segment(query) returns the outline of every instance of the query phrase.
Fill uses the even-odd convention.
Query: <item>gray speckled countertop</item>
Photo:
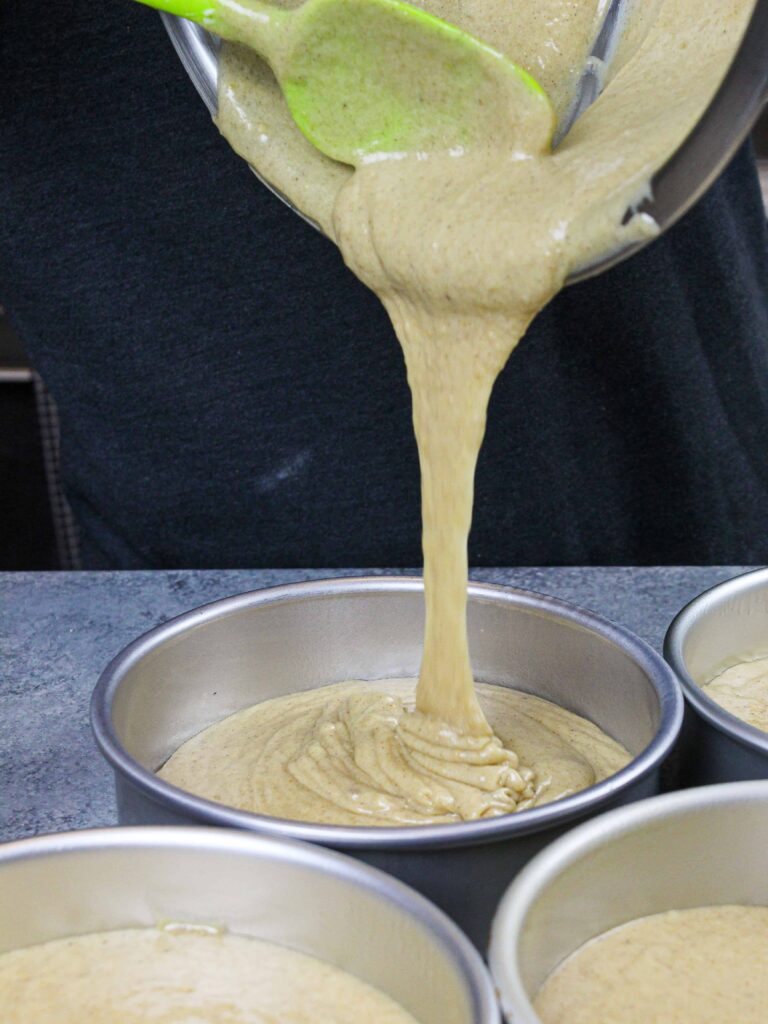
[[[0,574],[0,841],[41,833],[117,823],[111,773],[94,746],[88,722],[89,697],[102,668],[128,641],[157,624],[201,604],[239,592],[305,579],[364,574],[361,570],[164,571],[107,573],[36,573]],[[487,569],[473,571],[473,579],[510,585],[554,595],[596,611],[624,625],[659,648],[667,625],[677,610],[699,592],[744,570],[738,567]]]

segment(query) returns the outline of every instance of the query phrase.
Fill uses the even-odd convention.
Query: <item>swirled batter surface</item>
[[[768,733],[768,657],[747,661],[732,666],[714,678],[703,687],[703,692],[722,706],[725,710],[749,724]]]
[[[417,1024],[413,1017],[383,993],[338,968],[301,953],[255,939],[231,934],[206,934],[197,930],[125,929],[58,940],[0,955],[0,1002],[3,1024],[246,1024]]]
[[[493,817],[561,798],[615,773],[630,760],[628,752],[588,721],[542,699],[500,687],[478,685],[477,692],[493,731],[488,735],[470,736],[414,709],[414,680],[386,680],[375,683],[344,683],[270,700],[230,716],[186,742],[158,772],[162,778],[184,789],[223,804],[276,817],[329,824],[367,826],[436,824]]]
[[[564,961],[545,983],[533,1004],[543,1024],[742,1024],[765,1024],[768,1014],[768,907],[720,906],[665,913],[630,922],[586,944]]]

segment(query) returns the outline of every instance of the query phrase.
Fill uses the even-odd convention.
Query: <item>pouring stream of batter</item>
[[[466,627],[467,545],[472,513],[474,475],[493,383],[534,317],[557,293],[571,270],[612,249],[658,232],[651,217],[636,212],[653,174],[692,129],[726,71],[752,9],[752,0],[715,0],[703,10],[699,0],[645,0],[634,5],[602,96],[579,120],[555,152],[542,152],[540,133],[487,139],[487,146],[460,152],[408,152],[350,169],[321,155],[297,132],[269,70],[241,47],[225,49],[220,79],[218,124],[232,146],[335,239],[350,269],[378,295],[387,309],[405,354],[421,470],[426,623],[423,656],[413,710],[409,697],[396,704],[371,691],[361,706],[358,688],[334,701],[331,717],[301,703],[304,695],[268,702],[263,713],[270,721],[278,702],[293,733],[281,735],[296,757],[277,772],[295,797],[250,807],[280,816],[319,820],[311,800],[296,792],[297,772],[306,791],[314,771],[327,780],[312,791],[315,802],[331,791],[339,796],[338,823],[382,824],[455,820],[511,812],[552,796],[546,763],[537,770],[497,738],[478,701],[471,670]],[[427,0],[422,6],[499,49],[534,76],[552,98],[560,118],[567,114],[580,74],[607,9],[606,0]],[[179,751],[161,771],[167,779],[199,793],[192,765],[202,754],[198,736],[183,771]],[[564,786],[560,796],[604,777],[605,766]],[[202,794],[231,803],[235,799],[212,781]],[[613,771],[630,757],[615,744]],[[243,711],[243,725],[258,731],[257,718]]]

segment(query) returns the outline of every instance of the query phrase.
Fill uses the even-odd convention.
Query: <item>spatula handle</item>
[[[209,0],[139,0],[144,4],[166,12],[198,23],[209,28],[214,28],[218,20],[216,5]]]
[[[261,0],[193,0],[138,0],[149,6],[194,21],[227,40],[243,43],[255,50],[270,63],[275,71],[292,12]]]

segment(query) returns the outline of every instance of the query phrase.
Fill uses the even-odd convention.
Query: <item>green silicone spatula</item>
[[[331,158],[352,165],[409,152],[464,151],[483,147],[540,154],[550,146],[555,124],[554,111],[547,95],[532,77],[500,53],[452,25],[400,0],[309,0],[291,11],[255,0],[141,0],[147,4],[200,23],[215,34],[253,48],[269,63],[282,89],[293,119],[310,142]]]

